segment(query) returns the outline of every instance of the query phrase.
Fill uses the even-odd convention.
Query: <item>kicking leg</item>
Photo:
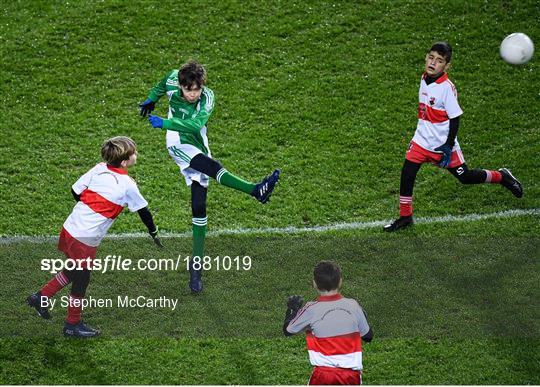
[[[513,195],[519,198],[523,197],[523,190],[521,184],[511,173],[508,169],[502,168],[497,171],[491,170],[476,169],[470,170],[465,163],[457,167],[447,169],[463,184],[480,184],[487,183],[500,184],[512,192]]]
[[[226,186],[243,192],[252,195],[258,200],[263,203],[267,202],[279,179],[280,170],[275,170],[271,175],[267,177],[261,182],[257,184],[248,182],[236,176],[229,172],[217,161],[201,153],[193,157],[190,162],[190,167],[215,179],[221,184]]]
[[[413,220],[412,216],[413,212],[413,192],[415,180],[418,172],[422,164],[410,161],[406,159],[402,168],[400,184],[400,217],[390,224],[384,226],[384,231],[391,232],[403,228],[412,224]]]
[[[476,169],[470,170],[467,165],[464,163],[454,168],[448,168],[449,172],[459,180],[463,184],[472,184],[495,183],[499,183],[501,180],[501,174],[496,171],[488,171],[484,170],[480,169]],[[488,172],[490,173],[490,178],[488,181]]]

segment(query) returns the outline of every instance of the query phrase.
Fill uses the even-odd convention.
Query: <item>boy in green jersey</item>
[[[153,127],[166,130],[166,142],[169,153],[179,167],[187,185],[191,187],[191,200],[193,219],[193,257],[204,258],[204,244],[207,221],[206,210],[206,201],[209,177],[216,179],[218,183],[251,195],[263,203],[267,202],[279,179],[280,170],[276,169],[273,173],[257,184],[245,181],[229,172],[217,161],[212,159],[208,141],[206,124],[214,108],[214,92],[206,86],[206,69],[196,61],[189,61],[180,68],[169,73],[153,87],[145,101],[140,105],[142,117],[147,116]],[[194,264],[193,258],[189,264],[190,278],[189,286],[194,293],[202,292],[202,285],[200,265]],[[165,94],[169,100],[169,111],[166,119],[148,114],[153,111],[158,100]]]

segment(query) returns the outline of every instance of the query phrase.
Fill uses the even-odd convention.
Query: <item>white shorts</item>
[[[168,151],[171,156],[180,169],[181,174],[184,176],[187,186],[191,186],[194,180],[204,187],[207,188],[209,184],[209,176],[203,173],[197,171],[190,167],[190,162],[192,158],[199,154],[203,153],[200,149],[190,144],[182,144],[180,141],[180,137],[178,132],[168,130],[166,136],[166,142]],[[206,134],[206,127],[201,129],[201,133],[206,146],[208,150],[208,157],[211,157],[210,151]]]

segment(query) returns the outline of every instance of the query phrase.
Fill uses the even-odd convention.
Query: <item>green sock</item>
[[[201,260],[201,265],[204,257],[204,251],[205,237],[207,221],[207,217],[202,218],[193,218],[192,220],[193,224],[192,228],[193,232],[193,257],[199,256]]]
[[[255,184],[248,182],[234,175],[229,172],[223,167],[217,174],[216,179],[219,183],[223,185],[246,193],[251,194],[255,188]]]

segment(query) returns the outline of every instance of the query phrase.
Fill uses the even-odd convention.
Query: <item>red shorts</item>
[[[76,239],[64,228],[62,228],[59,238],[58,246],[58,250],[62,251],[67,257],[76,261],[81,260],[85,260],[88,258],[93,259],[96,257],[97,247],[89,246],[83,243]]]
[[[319,366],[314,368],[313,372],[309,381],[309,385],[362,385],[361,372],[350,369]]]
[[[412,162],[421,164],[424,163],[431,163],[437,165],[442,158],[442,154],[430,151],[422,147],[413,141],[410,141],[409,148],[406,153],[406,159]],[[450,163],[447,168],[454,168],[459,166],[465,162],[463,155],[460,149],[452,151]]]

